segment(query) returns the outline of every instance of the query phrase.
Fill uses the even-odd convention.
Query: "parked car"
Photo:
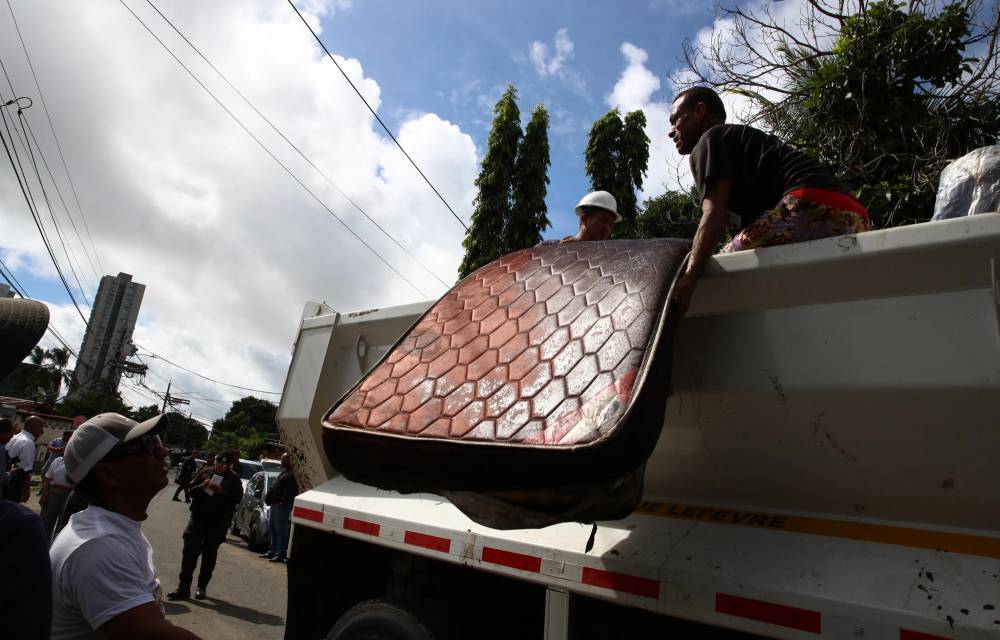
[[[246,494],[249,480],[257,473],[265,470],[262,464],[257,461],[241,458],[239,461],[239,471],[238,471],[244,490],[244,494]]]
[[[245,489],[243,498],[235,511],[231,529],[233,534],[243,537],[247,540],[248,546],[251,550],[265,548],[269,543],[269,517],[270,507],[264,504],[264,498],[280,473],[269,471],[259,471],[250,478]]]
[[[274,459],[261,459],[260,462],[263,467],[263,470],[268,471],[276,471],[280,473],[283,469],[280,460]]]

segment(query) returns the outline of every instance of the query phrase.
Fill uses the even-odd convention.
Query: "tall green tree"
[[[273,435],[278,433],[276,418],[277,405],[267,400],[248,396],[235,401],[223,417],[213,422],[213,432],[224,433],[228,432],[246,435],[256,432]]]
[[[29,356],[29,363],[35,365],[35,369],[27,376],[26,382],[32,397],[35,401],[51,407],[55,404],[64,381],[68,384],[71,375],[66,371],[70,355],[69,349],[59,348],[45,349],[36,345]]]
[[[628,221],[637,215],[637,202],[636,189],[641,189],[648,164],[650,140],[645,133],[646,118],[644,113],[638,110],[627,113],[623,119],[619,110],[615,108],[596,121],[591,128],[585,153],[585,170],[590,179],[592,189],[608,191],[615,197],[620,215]]]
[[[168,447],[188,450],[201,447],[208,438],[208,430],[199,422],[179,412],[168,411],[164,419],[166,424],[164,441]],[[160,414],[161,405],[151,404],[136,408],[131,414],[132,419],[141,422],[154,417]]]
[[[703,83],[750,98],[743,120],[759,124],[831,166],[867,207],[876,228],[925,220],[930,217],[941,171],[954,158],[1000,139],[1000,67],[996,48],[1000,25],[1000,13],[994,4],[965,0],[943,3],[932,0],[912,0],[904,4],[888,0],[809,0],[804,6],[801,33],[794,33],[757,6],[718,6],[718,16],[734,26],[729,36],[690,46],[687,51],[689,66]]]
[[[88,418],[101,413],[112,412],[127,416],[132,414],[132,408],[124,402],[119,392],[105,384],[96,384],[83,390],[78,389],[69,393],[55,406],[55,410],[61,415],[69,417],[84,416]]]
[[[550,160],[548,137],[549,115],[543,104],[539,103],[533,111],[518,150],[513,173],[511,214],[504,231],[504,254],[536,245],[541,241],[543,230],[549,226],[545,199],[549,182],[548,171]]]
[[[504,231],[506,223],[511,218],[511,193],[518,148],[522,135],[519,109],[516,102],[517,90],[510,84],[494,108],[494,117],[480,173],[475,182],[478,189],[470,226],[463,243],[466,252],[459,269],[459,276],[463,278],[477,269],[504,254]]]
[[[206,427],[197,421],[179,412],[169,412],[167,416],[166,439],[168,446],[181,448],[187,450],[202,448],[208,439],[209,435]]]

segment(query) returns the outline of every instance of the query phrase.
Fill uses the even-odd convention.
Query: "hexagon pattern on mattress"
[[[328,414],[324,422],[327,448],[336,469],[368,479],[384,464],[406,467],[441,464],[430,476],[449,468],[468,473],[477,468],[454,460],[458,456],[490,463],[488,449],[496,450],[499,465],[534,462],[543,451],[580,452],[609,440],[635,440],[649,446],[650,437],[617,436],[653,356],[646,351],[660,337],[667,318],[665,301],[668,289],[690,246],[685,240],[633,240],[544,245],[512,253],[489,264],[465,278],[436,303],[406,333],[387,354]],[[660,417],[669,380],[659,379],[651,393],[661,396]],[[638,425],[635,431],[658,433],[660,425]],[[539,476],[538,469],[526,471],[521,477]],[[515,480],[518,470],[499,473]],[[460,479],[448,486],[464,486]]]

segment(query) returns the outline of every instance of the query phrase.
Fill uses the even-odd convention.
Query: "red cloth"
[[[825,189],[806,187],[802,187],[790,191],[786,194],[843,210],[854,212],[864,217],[867,221],[869,218],[866,208],[854,198],[848,195],[838,192]]]

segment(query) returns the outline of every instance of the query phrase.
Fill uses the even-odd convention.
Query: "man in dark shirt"
[[[188,599],[195,568],[201,555],[201,561],[195,598],[200,600],[206,598],[206,589],[215,568],[219,546],[224,542],[234,509],[243,497],[243,488],[239,477],[230,468],[232,461],[231,454],[220,454],[212,467],[207,465],[197,474],[191,484],[191,515],[183,536],[182,562],[178,588],[166,595],[169,600]]]
[[[840,181],[813,159],[769,134],[747,126],[725,124],[726,112],[719,95],[708,87],[694,87],[678,94],[672,105],[669,135],[681,155],[691,154],[690,166],[701,200],[703,214],[695,236],[690,259],[684,273],[674,287],[673,301],[685,312],[696,283],[731,220],[739,230],[722,252],[739,251],[864,231],[868,228],[868,213]]]
[[[0,499],[0,575],[4,576],[0,584],[0,608],[9,613],[4,618],[3,625],[10,637],[22,640],[46,640],[50,638],[52,614],[52,592],[47,539],[41,522],[38,516],[22,505]]]
[[[270,546],[267,552],[263,553],[259,557],[266,558],[273,562],[285,562],[290,526],[290,519],[295,497],[298,493],[298,484],[292,472],[291,458],[288,453],[284,453],[281,458],[282,471],[277,478],[265,497],[265,503],[270,506],[269,521]]]
[[[190,483],[197,466],[196,462],[198,450],[194,448],[189,457],[182,462],[178,471],[176,479],[177,488],[173,496],[172,500],[179,501],[178,494],[183,490],[186,502],[190,503],[190,497],[189,493],[190,487]]]

